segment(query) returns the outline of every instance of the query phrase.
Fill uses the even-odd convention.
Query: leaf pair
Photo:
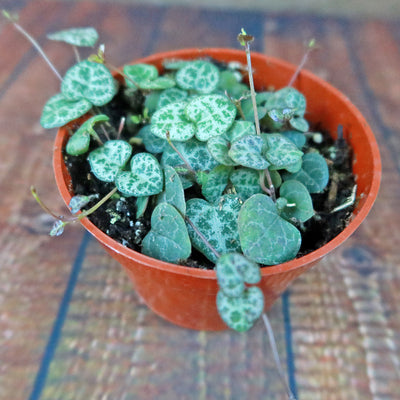
[[[97,106],[101,106],[108,103],[115,95],[117,91],[117,85],[113,77],[108,69],[104,65],[85,60],[76,64],[68,70],[61,84],[61,92],[50,98],[44,107],[41,118],[41,123],[44,128],[50,128],[59,127],[83,115],[91,109],[93,105]]]
[[[236,253],[229,253],[221,256],[218,260],[216,266],[216,273],[218,282],[220,289],[217,295],[217,307],[221,317],[229,327],[237,331],[242,332],[246,331],[251,328],[254,323],[262,313],[264,305],[264,300],[262,291],[257,287],[246,287],[245,284],[255,284],[259,282],[261,278],[260,268],[257,264],[247,259],[242,254]]]

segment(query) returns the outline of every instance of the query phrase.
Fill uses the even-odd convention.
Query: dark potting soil
[[[302,231],[302,244],[297,257],[303,256],[319,248],[334,238],[348,225],[354,208],[354,204],[339,211],[331,212],[337,207],[343,204],[352,193],[355,186],[355,181],[352,172],[352,156],[350,146],[339,136],[339,140],[333,141],[325,132],[322,143],[316,143],[311,139],[307,139],[310,143],[307,151],[317,150],[326,158],[330,172],[330,179],[328,185],[322,193],[312,194],[315,216],[297,227]],[[140,218],[136,220],[136,200],[132,197],[127,198],[115,195],[88,218],[101,230],[117,241],[130,248],[140,252],[141,248],[141,241],[150,229],[151,207],[147,207],[145,214]],[[100,199],[114,188],[113,184],[99,181],[91,172],[86,156],[70,156],[65,154],[64,159],[72,180],[73,189],[75,194],[89,195],[98,193]],[[116,102],[106,110],[101,110],[109,115],[118,109],[117,115],[111,123],[114,127],[119,125],[119,115],[126,115],[125,111],[129,109],[132,114],[132,105],[139,110],[141,106],[141,99],[137,99],[137,104],[128,103],[123,94],[119,93]],[[184,264],[196,268],[211,269],[215,266],[200,253],[194,249],[191,256]],[[140,126],[135,127],[122,131],[122,137],[132,137]],[[145,150],[139,146],[135,146],[135,153]],[[318,126],[313,128],[318,132]],[[102,132],[98,130],[100,137]],[[88,207],[94,204],[90,203]]]

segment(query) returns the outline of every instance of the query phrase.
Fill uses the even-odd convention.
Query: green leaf
[[[301,235],[297,228],[279,216],[275,204],[271,198],[262,194],[256,194],[248,199],[243,205],[239,214],[238,226],[241,244],[244,255],[250,259],[256,262],[267,265],[273,265],[285,262],[294,258],[297,254],[300,248],[301,242]]]
[[[150,196],[142,196],[136,198],[136,219],[137,219],[141,218],[144,214],[147,208],[149,202]]]
[[[306,136],[302,133],[295,131],[285,131],[280,133],[282,135],[287,139],[293,142],[300,151],[304,146],[306,143]]]
[[[218,164],[211,155],[205,142],[200,142],[195,137],[185,142],[176,142],[175,145],[176,149],[180,152],[183,157],[189,164],[194,171],[208,171],[214,168]],[[168,146],[163,153],[161,163],[163,166],[168,165],[174,166],[182,165],[183,161],[172,147]]]
[[[234,121],[234,122],[229,130],[227,134],[230,141],[231,142],[233,142],[243,137],[244,136],[251,135],[255,135],[256,131],[254,123],[249,121]]]
[[[136,64],[132,65],[124,65],[123,70],[124,74],[129,78],[126,81],[126,86],[132,88],[136,88],[137,86],[141,87],[141,82],[148,82],[158,78],[158,72],[157,68],[153,65],[149,64]],[[135,84],[132,82],[134,80]]]
[[[271,163],[270,169],[273,170],[285,169],[291,166],[296,165],[301,161],[303,153],[297,147],[293,142],[286,138],[282,135],[277,133],[272,133],[268,134],[263,134],[262,136],[267,144],[268,148],[265,154],[265,158]]]
[[[267,100],[266,105],[268,110],[278,109],[282,110],[286,108],[295,109],[295,115],[299,116],[303,116],[305,112],[306,108],[306,100],[303,94],[297,90],[291,87],[285,87],[273,93],[273,95]]]
[[[85,60],[75,65],[68,70],[61,84],[61,91],[65,98],[72,100],[79,100],[84,99],[97,106],[101,106],[110,102],[117,92],[117,85],[110,71],[103,65]]]
[[[240,168],[233,171],[230,176],[230,180],[234,187],[236,192],[240,197],[244,201],[253,195],[262,192],[260,184],[259,177],[260,172],[256,170],[247,168]]]
[[[185,112],[187,102],[174,102],[176,103],[171,103],[158,110],[153,114],[151,122],[151,132],[156,136],[163,139],[167,139],[167,132],[169,132],[170,138],[173,141],[186,141],[193,137],[195,133],[195,125],[187,119]]]
[[[45,128],[48,129],[60,127],[84,115],[92,108],[92,104],[88,101],[84,99],[76,100],[69,100],[64,97],[63,94],[59,93],[49,99],[43,109],[40,121],[41,125]]]
[[[118,173],[125,165],[131,156],[132,148],[126,141],[120,140],[109,140],[102,146],[90,152],[88,158],[92,173],[100,180],[106,182],[113,182],[115,179]]]
[[[147,90],[162,90],[174,87],[176,83],[173,79],[166,77],[159,77],[151,81],[143,81],[139,83],[139,87],[142,89]]]
[[[234,166],[238,164],[229,156],[230,145],[230,141],[226,137],[226,135],[220,135],[210,138],[207,142],[207,147],[210,153],[215,160],[219,163],[226,166]]]
[[[258,283],[261,279],[261,274],[259,265],[249,260],[240,253],[228,253],[222,255],[217,261],[215,270],[219,286],[226,296],[233,297],[238,297],[242,295],[245,289],[245,283],[252,284]]]
[[[179,69],[176,75],[176,81],[179,87],[186,90],[194,90],[201,94],[208,94],[214,91],[217,87],[219,80],[219,71],[217,67],[210,62],[202,60],[197,60],[185,64],[183,67]]]
[[[288,220],[296,220],[302,222],[304,222],[311,218],[314,214],[313,205],[311,197],[307,189],[303,184],[298,181],[294,180],[287,180],[281,185],[280,190],[280,194],[281,198],[285,198],[287,200],[287,204],[280,213],[282,217]]]
[[[164,177],[165,187],[164,191],[160,195],[158,201],[168,203],[174,206],[182,215],[186,215],[186,205],[184,191],[181,181],[177,173],[173,167],[167,165],[164,169]]]
[[[66,152],[71,155],[76,156],[86,153],[88,151],[90,143],[90,135],[97,137],[97,133],[94,130],[94,125],[99,122],[104,122],[109,121],[109,117],[103,114],[99,114],[92,117],[85,121],[79,128],[70,138],[66,146]]]
[[[189,257],[191,250],[191,244],[183,217],[179,213],[173,206],[167,203],[162,203],[157,205],[152,214],[151,221],[151,229],[142,242],[142,253],[151,257],[164,261],[176,263]]]
[[[291,174],[286,173],[282,176],[284,180],[294,179],[301,182],[307,189],[311,193],[317,193],[322,192],[327,185],[329,181],[329,170],[326,162],[323,156],[317,153],[308,153],[303,156],[302,167],[298,172]]]
[[[304,118],[300,117],[294,117],[296,118],[292,118],[289,122],[291,127],[296,130],[304,133],[309,131],[309,125],[307,121]]]
[[[241,165],[250,168],[258,170],[263,170],[267,168],[270,164],[262,155],[264,145],[264,141],[260,136],[254,135],[248,135],[239,139],[232,143],[231,148],[228,153],[232,160]]]
[[[186,215],[203,235],[215,250],[220,254],[240,251],[240,246],[237,225],[237,219],[241,204],[238,197],[233,195],[224,195],[218,204],[212,204],[202,199],[193,198],[187,201],[187,210]],[[203,241],[190,225],[188,225],[189,235],[191,239],[193,246],[203,253],[207,258],[213,262],[217,262],[217,257]]]
[[[261,316],[264,306],[264,297],[262,291],[257,287],[251,287],[246,289],[240,297],[231,297],[227,296],[221,291],[218,292],[217,297],[217,308],[222,319],[229,327],[239,332],[244,332],[249,330],[257,319]]]
[[[206,95],[193,98],[186,107],[186,114],[189,120],[190,120],[196,124],[197,130],[195,134],[198,140],[205,141],[214,136],[220,135],[224,133],[229,129],[236,117],[236,107],[231,103],[227,97],[215,94],[213,95]]]
[[[115,183],[119,191],[126,196],[133,196],[137,197],[148,196],[158,194],[163,190],[163,174],[159,163],[155,157],[148,153],[137,153],[132,158],[130,164],[130,171],[120,171],[116,177]]]
[[[96,30],[92,27],[86,27],[84,28],[73,28],[60,31],[53,33],[47,35],[47,38],[51,40],[62,41],[72,45],[83,47],[93,47],[98,39],[98,34]]]
[[[91,195],[76,195],[72,197],[68,205],[72,214],[76,214],[77,213],[91,201],[98,198],[100,194],[95,194]]]
[[[207,179],[205,183],[202,187],[202,193],[206,200],[212,203],[216,202],[220,198],[224,191],[229,181],[229,176],[232,171],[232,167],[222,165],[218,165],[208,174]]]
[[[151,125],[146,125],[141,128],[137,134],[137,137],[142,139],[146,150],[150,153],[157,154],[162,153],[166,147],[170,146],[167,141],[156,136],[151,132]]]
[[[158,100],[157,108],[161,108],[169,104],[177,102],[181,102],[186,100],[188,96],[188,92],[185,91],[175,87],[172,87],[161,92],[161,93]]]
[[[168,59],[163,61],[163,66],[165,69],[176,70],[183,68],[186,65],[192,62],[192,61],[183,60],[175,59]]]

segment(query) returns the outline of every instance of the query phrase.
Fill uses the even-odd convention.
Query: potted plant
[[[156,313],[178,325],[194,329],[219,330],[228,326],[239,331],[247,331],[265,309],[269,308],[292,281],[350,236],[365,218],[376,197],[380,179],[380,157],[373,134],[361,114],[344,95],[314,75],[283,61],[250,52],[251,36],[242,31],[238,37],[245,50],[215,49],[188,49],[152,55],[117,70],[109,65],[101,47],[97,54],[73,66],[61,80],[61,91],[46,103],[41,120],[45,128],[59,128],[54,146],[53,163],[57,185],[64,200],[76,216],[70,218],[58,217],[52,234],[59,235],[67,223],[80,221],[125,269],[139,294]],[[93,45],[97,35],[91,30],[77,29],[54,34],[51,38],[66,41],[74,45]],[[336,220],[340,226],[316,244],[310,231],[320,229],[325,220]],[[346,164],[350,159],[350,175],[343,187]],[[47,211],[51,212],[32,189],[34,196]]]

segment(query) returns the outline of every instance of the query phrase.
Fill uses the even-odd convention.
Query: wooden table
[[[54,182],[50,158],[55,132],[44,131],[39,124],[41,109],[48,98],[58,91],[59,83],[24,38],[1,19],[0,26],[0,124],[1,128],[0,267],[0,400],[55,400],[228,399],[286,399],[285,392],[278,379],[263,326],[260,322],[248,334],[196,332],[178,328],[158,318],[140,302],[124,273],[79,226],[69,228],[61,238],[51,239],[47,233],[52,222],[35,203],[29,192],[30,185],[34,184],[43,198],[54,208],[63,210]],[[394,21],[373,19],[367,20],[311,16],[268,14],[260,12],[210,11],[200,8],[117,5],[105,2],[21,1],[20,21],[38,40],[63,73],[73,61],[73,54],[68,46],[46,40],[46,33],[73,26],[94,26],[99,30],[109,58],[117,65],[162,50],[187,47],[210,46],[238,47],[236,36],[241,27],[256,36],[253,49],[297,63],[303,54],[303,42],[315,36],[321,49],[311,56],[307,68],[342,90],[364,113],[378,139],[383,162],[383,179],[379,197],[371,213],[358,231],[341,247],[322,260],[317,267],[299,278],[269,312],[290,385],[301,400],[400,399],[400,117],[400,25]]]

